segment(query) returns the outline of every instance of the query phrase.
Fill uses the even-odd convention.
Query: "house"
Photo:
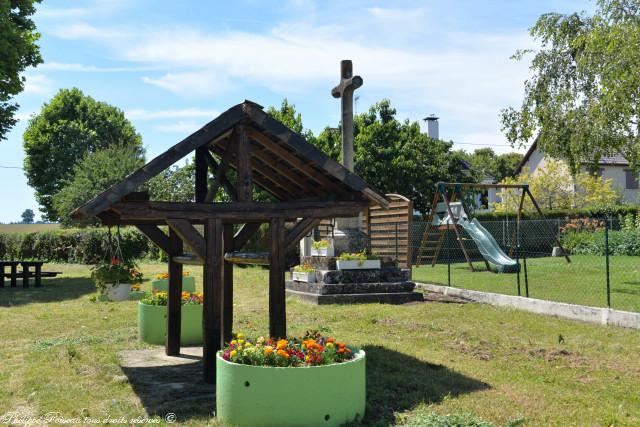
[[[640,203],[639,177],[637,173],[630,169],[628,161],[621,155],[614,155],[612,156],[602,157],[598,163],[600,176],[604,179],[611,179],[614,187],[621,193],[625,202],[632,204]],[[537,139],[531,146],[516,169],[516,175],[526,171],[534,175],[536,170],[544,165],[548,158],[537,146]]]

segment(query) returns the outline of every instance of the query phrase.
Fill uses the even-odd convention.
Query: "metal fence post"
[[[526,250],[523,254],[523,263],[524,271],[525,291],[525,295],[528,299],[529,295],[529,287],[528,278],[527,263]]]
[[[446,239],[446,235],[445,234],[445,239],[447,243],[447,261],[448,285],[450,288],[451,284],[451,271],[450,252],[450,239]]]
[[[607,306],[611,309],[610,285],[610,274],[609,251],[609,219],[605,219],[605,262],[606,282],[607,302]]]
[[[516,252],[517,274],[517,292],[518,296],[521,296],[521,288],[520,265],[520,225],[519,220],[516,224]]]

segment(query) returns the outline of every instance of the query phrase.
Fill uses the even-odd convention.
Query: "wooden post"
[[[232,340],[233,318],[233,262],[224,261],[223,281],[222,300],[222,317],[223,327],[222,325],[223,342],[227,343]],[[229,223],[224,224],[223,238],[224,244],[224,253],[234,251],[234,231],[233,224]]]
[[[165,351],[167,355],[172,356],[180,355],[181,325],[181,299],[182,287],[183,265],[173,261],[173,257],[182,254],[183,248],[183,243],[181,239],[173,229],[169,229],[168,278],[168,293],[167,316],[167,333],[165,345]]]
[[[285,255],[286,251],[285,246],[284,220],[281,218],[273,218],[270,223],[270,252],[271,256],[269,276],[269,312],[270,336],[276,338],[282,338],[286,337],[286,317],[285,294]]]
[[[237,156],[237,181],[236,186],[238,201],[252,201],[252,176],[251,153],[251,145],[245,129],[243,125],[238,125],[234,131],[234,138],[236,142]]]
[[[196,149],[195,158],[195,202],[203,202],[207,194],[207,190],[208,166],[206,158],[206,154],[208,150],[207,147],[203,147]]]
[[[221,300],[224,268],[223,224],[221,218],[207,219],[205,226],[205,234],[206,256],[204,262],[203,277],[204,298],[203,333],[203,362],[204,366],[203,375],[205,383],[215,383],[216,375],[216,363],[215,356],[222,346],[222,304]]]

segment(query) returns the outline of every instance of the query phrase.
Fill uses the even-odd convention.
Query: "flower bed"
[[[138,302],[138,336],[139,340],[150,344],[156,344],[161,345],[165,343],[167,331],[166,316],[167,318],[167,300],[168,296],[166,292],[156,292]],[[181,345],[196,345],[202,343],[202,331],[203,301],[202,294],[183,292],[182,297],[181,324]]]
[[[343,344],[316,334],[300,339],[278,340],[260,338],[254,342],[245,341],[240,333],[237,338],[226,348],[218,353],[216,383],[217,417],[222,423],[240,426],[337,426],[362,419],[365,409],[365,353],[361,350],[350,349]],[[274,392],[274,387],[280,390],[287,390],[286,395]]]
[[[169,284],[168,281],[168,276],[167,272],[162,274],[158,274],[155,279],[151,283],[152,292],[153,291],[167,292]],[[188,272],[184,272],[182,280],[182,291],[193,293],[196,291],[195,277],[190,276]]]

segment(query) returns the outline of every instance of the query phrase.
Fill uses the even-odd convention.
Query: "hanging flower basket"
[[[216,367],[216,398],[217,418],[221,423],[238,426],[336,426],[361,420],[364,414],[366,393],[365,354],[362,350],[350,349],[328,338],[318,336],[301,340],[269,340],[259,339],[255,342],[246,342],[242,339],[233,340],[231,345],[217,354]],[[286,394],[274,392],[274,385],[279,390],[285,390]]]
[[[139,301],[138,306],[138,339],[149,344],[163,345],[166,341],[167,327],[167,298],[168,296],[166,292],[156,292]],[[202,335],[203,301],[202,294],[183,292],[181,300],[181,345],[195,345],[202,344]]]
[[[168,274],[166,273],[156,275],[155,280],[151,281],[151,287],[152,291],[168,292],[168,288],[169,284],[168,279]],[[182,291],[193,293],[196,291],[196,286],[195,277],[189,275],[189,272],[184,272],[182,280]]]
[[[92,278],[94,281],[101,300],[107,299],[113,301],[123,301],[129,299],[132,285],[141,284],[143,275],[138,269],[135,263],[129,262],[124,262],[117,258],[113,258],[108,262],[104,262],[95,266],[92,270]]]

